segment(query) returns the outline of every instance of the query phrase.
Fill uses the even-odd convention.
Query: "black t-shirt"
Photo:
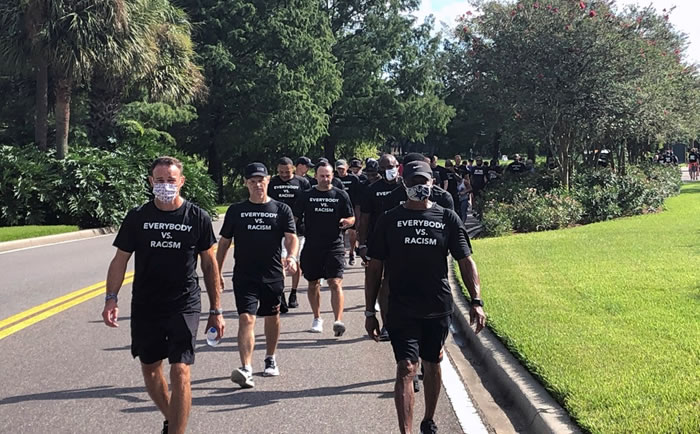
[[[345,190],[345,186],[341,180],[334,176],[332,180],[332,186],[337,188],[341,190]],[[312,187],[318,184],[318,183],[317,179],[313,178],[310,182],[311,187]]]
[[[471,175],[470,182],[473,189],[482,189],[486,185],[488,177],[488,167],[484,165],[478,166],[473,166],[471,171]]]
[[[510,173],[514,173],[518,174],[523,173],[526,169],[525,165],[523,163],[516,161],[514,161],[507,166],[507,171]]]
[[[431,190],[431,194],[429,200],[432,201],[445,208],[454,210],[454,200],[451,194],[439,187],[433,186]],[[403,204],[408,200],[407,197],[406,191],[403,186],[399,186],[390,193],[386,201],[387,208],[382,211],[384,212]]]
[[[448,252],[457,260],[471,255],[471,247],[466,230],[456,212],[434,205],[426,210],[410,210],[402,206],[395,208],[381,216],[377,223],[367,256],[388,262],[390,293],[389,312],[400,312],[399,315],[414,318],[434,318],[446,316],[452,313],[452,298],[448,278],[448,269],[447,256]]]
[[[301,192],[310,188],[310,184],[305,178],[295,175],[287,181],[283,181],[279,176],[272,177],[268,186],[268,194],[270,198],[284,203],[293,209],[296,199]]]
[[[699,161],[699,156],[698,154],[694,152],[690,152],[689,155],[689,161],[690,163],[694,163]]]
[[[446,173],[445,171],[447,182],[448,180],[447,191],[453,196],[457,196],[457,185],[462,182],[461,176],[457,173],[446,168]]]
[[[470,167],[466,164],[460,164],[458,167],[458,172],[462,178],[469,175],[470,171]]]
[[[276,282],[284,279],[283,271],[281,263],[281,240],[285,237],[285,233],[295,233],[295,226],[293,214],[289,206],[281,202],[272,199],[265,204],[256,204],[247,200],[231,205],[226,213],[220,235],[234,240],[234,279],[250,279],[265,282]]]
[[[369,215],[368,238],[371,234],[375,224],[380,215],[391,208],[391,204],[388,197],[394,189],[395,189],[400,185],[397,183],[389,183],[383,178],[369,185],[366,190],[361,202],[361,212]]]
[[[499,166],[488,166],[488,172],[487,170],[488,178],[491,181],[495,180],[499,178],[501,173],[501,167]]]
[[[360,205],[361,185],[360,179],[355,174],[348,173],[345,177],[341,177],[333,178],[340,180],[344,186],[345,191],[347,192],[354,207]]]
[[[205,211],[187,200],[175,211],[162,211],[151,201],[130,211],[126,216],[112,245],[124,251],[135,253],[135,271],[132,296],[132,318],[162,317],[178,313],[201,311],[201,293],[197,271],[197,255],[202,251],[208,250],[216,241],[210,217]]]
[[[294,216],[303,221],[307,229],[305,247],[327,251],[340,251],[344,250],[343,234],[340,228],[340,219],[354,216],[352,204],[348,195],[345,191],[334,187],[327,191],[321,191],[314,187],[302,193],[298,199],[294,211]]]

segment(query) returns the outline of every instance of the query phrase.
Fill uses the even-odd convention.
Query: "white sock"
[[[267,355],[266,354],[265,359],[272,358],[273,360],[277,360],[276,359],[275,355]]]
[[[245,370],[249,372],[252,372],[252,366],[250,365],[245,365],[244,367],[243,365],[243,370]]]

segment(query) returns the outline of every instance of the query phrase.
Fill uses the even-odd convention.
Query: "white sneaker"
[[[336,337],[342,336],[346,330],[346,328],[343,322],[339,321],[335,321],[333,325],[333,330]]]
[[[323,331],[323,320],[320,318],[314,318],[312,324],[310,331],[310,332],[315,333],[322,333]]]
[[[243,388],[253,388],[254,386],[253,373],[242,367],[232,371],[231,377],[231,381],[239,385]]]
[[[276,359],[273,357],[267,357],[264,361],[264,368],[263,375],[268,377],[271,376],[279,376],[280,374],[279,369],[276,363]]]

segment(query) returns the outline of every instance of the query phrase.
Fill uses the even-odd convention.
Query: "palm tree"
[[[94,69],[89,89],[89,107],[88,134],[91,142],[95,145],[105,145],[108,137],[113,135],[116,126],[117,116],[125,96],[131,93],[138,93],[151,102],[165,102],[178,105],[188,103],[204,93],[205,89],[203,75],[194,60],[196,55],[191,40],[191,26],[184,12],[170,4],[169,0],[138,0],[129,3],[129,26],[126,33],[121,37],[127,42],[122,46],[126,52],[116,53]],[[126,64],[118,61],[122,58],[132,59]]]

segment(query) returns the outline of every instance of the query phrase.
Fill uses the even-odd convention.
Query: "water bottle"
[[[208,329],[206,336],[206,340],[208,345],[212,347],[216,347],[220,342],[220,339],[217,338],[217,331],[215,327],[212,327]]]

